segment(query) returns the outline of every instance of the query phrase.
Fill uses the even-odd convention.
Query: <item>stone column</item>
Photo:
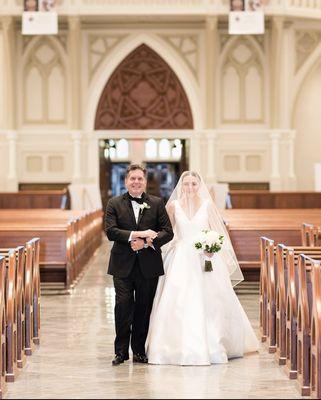
[[[283,45],[283,34],[284,18],[280,16],[274,16],[271,21],[271,30],[270,53],[270,58],[271,62],[270,69],[271,73],[270,78],[270,91],[271,95],[270,100],[271,126],[274,130],[280,128],[281,116],[282,115],[281,108],[282,101],[281,96],[282,92],[281,88],[282,82],[282,78],[280,73],[282,64],[282,58],[284,50]]]
[[[270,93],[271,91],[270,103],[271,123],[273,129],[290,129],[291,125],[291,102],[294,74],[294,69],[293,58],[289,53],[295,52],[294,34],[293,25],[291,22],[285,21],[283,17],[279,16],[273,16],[271,22],[270,55],[271,64],[270,65]]]
[[[9,16],[3,16],[1,19],[2,24],[3,38],[3,61],[4,59],[3,68],[3,72],[4,100],[2,105],[3,109],[3,125],[5,130],[15,130],[15,103],[14,101],[15,97],[14,93],[15,85],[14,86],[15,78],[15,64],[14,60],[15,42],[15,37],[14,24],[13,17]]]
[[[81,132],[75,131],[72,132],[73,148],[73,173],[72,182],[75,183],[80,183],[82,178],[81,163],[81,139],[82,135]]]
[[[14,192],[18,190],[17,158],[17,148],[16,144],[17,138],[17,133],[14,131],[15,127],[15,97],[14,93],[15,87],[14,85],[15,81],[15,62],[14,58],[15,50],[15,34],[13,17],[9,16],[3,16],[1,20],[3,39],[3,99],[1,106],[3,110],[3,128],[6,133],[7,131],[6,137],[8,144],[8,173],[6,179],[6,190]]]
[[[277,191],[281,189],[280,163],[280,150],[279,145],[280,147],[280,140],[281,134],[279,131],[275,131],[270,133],[271,145],[271,154],[270,161],[271,165],[270,182],[270,190],[273,191]]]
[[[282,36],[282,44],[279,77],[279,95],[280,99],[279,104],[280,108],[279,123],[279,127],[283,129],[290,130],[291,128],[292,108],[293,88],[293,84],[295,77],[295,73],[294,58],[291,54],[295,54],[295,33],[292,22],[287,21],[283,23]]]
[[[17,145],[16,147],[17,136],[15,129],[15,67],[14,57],[15,47],[15,38],[14,21],[12,16],[3,16],[1,19],[3,38],[3,97],[2,105],[3,109],[3,127],[6,134],[6,138],[8,142],[8,168],[5,186],[7,191],[18,191],[17,157]]]
[[[295,172],[294,157],[294,143],[296,132],[293,130],[288,132],[287,137],[287,141],[288,161],[288,171],[287,182],[286,186],[287,190],[296,190],[297,181]]]
[[[70,83],[70,96],[71,116],[70,125],[71,129],[76,130],[81,129],[81,24],[79,16],[69,16],[68,19],[68,25],[69,29],[68,34],[68,53],[69,61]]]
[[[206,18],[206,81],[206,105],[207,103],[206,112],[206,128],[211,129],[215,128],[215,82],[216,70],[217,62],[214,61],[218,59],[217,55],[218,51],[218,35],[217,26],[218,18],[211,16]]]
[[[17,164],[17,158],[16,154],[17,154],[16,148],[17,134],[15,131],[8,131],[6,135],[6,136],[8,143],[8,170],[6,188],[7,191],[14,191],[12,192],[18,191],[18,187]]]
[[[87,155],[87,159],[86,180],[90,183],[97,183],[99,186],[99,167],[100,169],[99,162],[99,139],[96,137],[95,132],[91,131],[92,132],[87,133],[87,152],[86,150]]]
[[[207,173],[206,180],[207,184],[212,184],[216,182],[216,161],[215,157],[216,153],[216,147],[217,133],[214,131],[209,132],[209,130],[206,135],[207,143]]]
[[[215,160],[215,134],[212,133],[216,123],[215,114],[215,90],[216,70],[218,55],[218,33],[217,28],[218,20],[217,16],[208,16],[206,19],[206,49],[205,47],[206,70],[206,132],[204,136],[204,144],[202,154],[206,157],[207,163],[201,166],[206,168],[205,180],[210,185],[216,181]]]
[[[201,173],[201,162],[200,158],[201,136],[199,132],[195,132],[190,140],[189,155],[189,169],[197,172]]]

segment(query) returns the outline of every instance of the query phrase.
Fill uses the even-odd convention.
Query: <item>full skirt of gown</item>
[[[152,310],[146,347],[149,363],[156,364],[195,365],[208,365],[216,363],[226,363],[230,358],[241,357],[245,353],[258,350],[258,341],[246,314],[233,289],[227,269],[219,253],[215,253],[212,259],[213,271],[209,272],[204,272],[204,257],[195,247],[192,239],[193,235],[183,236],[172,243],[169,250],[165,253],[164,262],[165,275],[160,278],[155,297]],[[193,226],[185,226],[190,221],[185,221],[184,232],[203,228],[201,215],[189,224]],[[185,218],[182,214],[176,218]]]

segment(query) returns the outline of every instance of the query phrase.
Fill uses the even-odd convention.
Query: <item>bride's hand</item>
[[[155,239],[157,237],[158,233],[150,229],[146,229],[148,230],[138,232],[140,233],[140,237],[145,238],[150,238]]]
[[[211,253],[204,251],[204,255],[209,258],[212,258],[214,254],[215,253]]]

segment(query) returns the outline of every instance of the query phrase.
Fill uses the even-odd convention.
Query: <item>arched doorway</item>
[[[173,144],[176,138],[174,131],[181,130],[193,130],[193,119],[191,109],[185,92],[176,74],[160,56],[146,44],[142,44],[130,53],[118,66],[110,77],[102,92],[97,108],[95,120],[95,130],[103,130],[118,131],[125,130],[146,131],[145,141],[151,137],[147,134],[148,130],[166,131],[166,135],[171,137]],[[138,161],[145,161],[149,171],[149,181],[154,183],[149,189],[156,193],[161,184],[160,180],[166,170],[166,163],[169,171],[174,177],[171,182],[175,184],[175,179],[187,166],[185,141],[182,141],[182,154],[179,160],[172,160],[171,157],[166,158],[157,157],[153,160],[147,160],[144,156]],[[111,173],[116,163],[111,160],[109,151],[112,135],[105,140],[105,148],[102,140],[100,148],[100,183],[103,201],[106,202],[112,181]],[[132,138],[126,138],[134,143],[136,161],[138,149],[144,147],[144,143],[139,146],[137,137],[134,133]],[[135,161],[129,157],[127,162]],[[162,168],[158,167],[161,160]],[[122,168],[127,163],[122,163]],[[169,131],[173,131],[172,136]]]

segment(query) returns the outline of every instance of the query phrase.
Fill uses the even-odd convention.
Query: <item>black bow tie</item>
[[[128,192],[129,199],[132,201],[134,201],[140,204],[143,204],[144,200],[143,196],[140,198],[131,196]]]

